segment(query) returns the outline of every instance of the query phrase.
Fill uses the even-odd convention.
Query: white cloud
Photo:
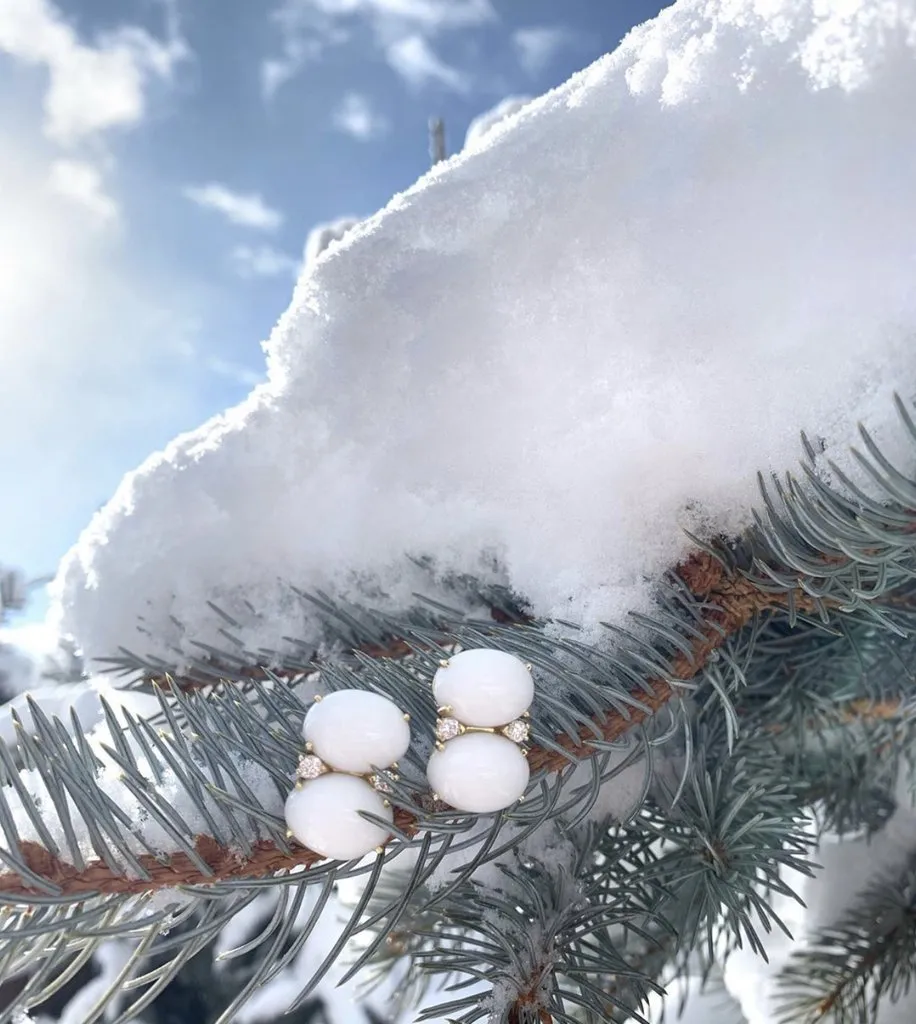
[[[105,223],[112,223],[118,219],[119,211],[117,203],[104,192],[102,175],[97,167],[85,161],[66,159],[59,159],[52,163],[49,176],[49,187],[56,193],[69,199],[85,208],[98,220]]]
[[[0,502],[1,554],[30,573],[47,573],[93,513],[110,495],[124,471],[177,431],[190,428],[210,410],[199,375],[190,374],[167,344],[173,333],[177,310],[198,303],[189,281],[162,273],[148,263],[143,275],[132,271],[123,234],[98,230],[98,223],[72,201],[49,188],[47,159],[19,138],[0,130],[0,373],[0,407],[16,432],[17,442],[0,446],[0,479],[14,482],[7,501]]]
[[[261,88],[264,98],[269,100],[283,84],[292,79],[307,61],[319,58],[323,50],[323,42],[317,39],[305,39],[300,37],[294,29],[285,30],[283,32],[283,57],[266,59],[261,66]]]
[[[512,42],[520,65],[529,74],[534,75],[546,68],[560,50],[575,41],[575,34],[563,26],[532,26],[516,30],[512,36]]]
[[[188,49],[171,17],[166,39],[160,41],[138,26],[124,26],[99,36],[92,46],[81,41],[72,25],[67,22],[58,8],[47,0],[4,0],[0,5],[0,50],[25,63],[45,67],[48,72],[48,84],[44,99],[44,132],[48,138],[67,147],[112,128],[134,126],[142,120],[146,109],[146,89],[152,79],[171,80],[177,64],[188,56]]]
[[[361,141],[368,141],[385,133],[388,128],[388,121],[375,111],[368,97],[361,93],[351,92],[346,94],[333,114],[333,123],[340,130]]]
[[[470,89],[470,80],[469,76],[441,60],[422,35],[416,34],[406,37],[388,47],[386,54],[388,62],[393,69],[413,87],[419,88],[432,80],[455,92],[464,93]]]
[[[182,191],[186,198],[201,206],[218,212],[231,222],[241,226],[270,231],[279,227],[284,219],[278,210],[268,206],[259,193],[238,193],[219,183],[211,182],[201,186],[188,186]]]
[[[325,48],[347,42],[352,36],[352,29],[362,23],[370,25],[376,46],[385,52],[406,38],[418,34],[425,39],[444,33],[478,28],[498,19],[491,0],[284,0],[274,13],[272,19],[279,28],[282,36],[283,57],[266,60],[262,66],[262,88],[267,97],[296,74],[306,61],[320,57]]]
[[[319,27],[324,19],[326,24],[335,20],[356,17],[369,17],[383,34],[388,31],[419,30],[430,33],[448,29],[482,25],[497,18],[490,0],[286,0],[277,16],[291,26],[297,22]]]
[[[297,277],[300,267],[299,261],[270,246],[254,246],[240,245],[233,248],[230,254],[230,260],[236,272],[244,278],[287,276]]]

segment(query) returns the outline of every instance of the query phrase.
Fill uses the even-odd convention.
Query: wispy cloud
[[[44,131],[48,139],[68,147],[108,129],[130,127],[143,120],[146,109],[146,90],[153,79],[170,81],[177,65],[190,54],[171,16],[166,39],[159,40],[139,26],[125,26],[99,36],[93,45],[81,41],[75,29],[50,0],[4,0],[0,5],[0,50],[22,62],[46,67],[48,73],[47,86],[44,98]]]
[[[332,115],[333,124],[341,131],[360,141],[369,141],[386,133],[389,126],[387,120],[374,109],[368,97],[361,93],[351,92],[346,94]]]
[[[387,48],[386,56],[389,64],[408,84],[417,89],[433,81],[457,93],[465,93],[470,90],[471,80],[469,76],[445,62],[435,53],[423,35],[415,34],[401,39]]]
[[[433,33],[445,29],[480,25],[497,19],[491,0],[293,0],[301,6],[310,6],[329,16],[346,16],[359,15],[372,17],[382,31],[391,28],[397,29],[407,26]]]
[[[237,274],[244,278],[268,278],[280,276],[298,276],[301,262],[270,246],[252,246],[240,245],[233,248],[230,254],[230,260]]]
[[[282,33],[283,37],[283,55],[263,61],[261,67],[261,87],[263,98],[270,100],[282,85],[294,78],[304,65],[310,60],[319,58],[324,48],[324,42],[317,38],[305,38],[295,29],[284,29]]]
[[[282,84],[294,77],[306,61],[318,59],[326,48],[346,42],[352,38],[354,30],[364,25],[370,28],[375,45],[383,55],[392,47],[416,34],[426,40],[445,33],[478,28],[498,19],[491,0],[284,0],[271,16],[282,36],[282,56],[270,58],[262,66],[262,88],[268,98]]]
[[[572,31],[562,26],[531,26],[516,30],[511,37],[519,64],[529,75],[536,75],[547,67],[559,51],[575,42],[577,36]]]
[[[170,329],[162,344],[177,361],[184,365],[183,376],[200,377],[202,373],[215,375],[250,388],[264,379],[264,370],[258,372],[246,364],[208,350],[203,321],[197,316],[180,318],[173,316],[168,318]]]
[[[213,373],[247,387],[253,387],[265,380],[265,373],[259,373],[239,363],[215,356],[211,356],[205,360],[206,367]]]
[[[211,182],[201,186],[188,186],[182,191],[186,198],[200,206],[219,213],[232,223],[241,226],[268,231],[276,230],[282,223],[283,217],[279,211],[269,206],[258,193],[243,193],[237,192],[218,182]]]
[[[115,223],[119,217],[118,204],[104,191],[102,174],[95,165],[81,160],[59,159],[52,163],[49,175],[49,185],[52,191],[73,201],[89,212],[97,221],[107,224]]]

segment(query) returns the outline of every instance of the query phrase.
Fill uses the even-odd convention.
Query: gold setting
[[[396,770],[398,766],[396,762],[387,768],[380,771],[373,771],[362,773],[337,769],[330,766],[309,750],[310,744],[307,744],[307,754],[300,756],[296,774],[296,788],[301,789],[304,784],[329,773],[342,774],[362,779],[379,793],[391,793],[390,781],[397,781],[400,777]],[[309,765],[307,770],[308,774],[302,774],[304,765],[307,760]]]
[[[527,756],[528,750],[524,745],[530,734],[530,712],[526,710],[520,717],[505,725],[489,727],[466,725],[453,717],[453,707],[444,706],[437,709],[437,717],[435,725],[435,745],[438,750],[442,750],[448,741],[468,733],[485,733],[501,735],[518,745],[523,755]]]

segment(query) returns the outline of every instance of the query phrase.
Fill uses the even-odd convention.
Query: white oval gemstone
[[[524,794],[529,778],[529,766],[518,746],[503,736],[486,733],[469,733],[448,741],[441,750],[433,751],[427,766],[427,777],[432,790],[445,802],[456,809],[476,813],[487,813],[503,809],[512,805]]]
[[[390,807],[385,807],[382,796],[364,780],[350,775],[329,773],[307,782],[290,793],[285,804],[285,815],[288,826],[295,836],[303,845],[327,858],[346,860],[359,858],[370,852],[389,838],[389,831],[361,817],[359,811],[365,811],[385,820],[393,822],[393,813]]]
[[[438,707],[451,707],[450,714],[464,724],[476,726],[501,726],[519,717],[527,710],[533,699],[534,689],[530,671],[522,660],[511,654],[491,649],[470,649],[451,656],[446,665],[436,671],[433,681],[433,691]]]
[[[401,711],[390,699],[375,693],[353,689],[331,693],[312,706],[305,717],[302,730],[306,741],[312,743],[314,753],[330,767],[342,771],[364,774],[376,767],[387,767],[402,758],[410,745],[410,728]]]

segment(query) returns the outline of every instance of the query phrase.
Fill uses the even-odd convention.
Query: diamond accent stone
[[[443,742],[453,738],[459,735],[461,730],[460,724],[458,720],[452,717],[437,718],[435,733],[438,740]]]
[[[524,719],[516,719],[508,724],[501,730],[505,736],[515,743],[521,743],[528,739],[529,733],[529,723]]]
[[[373,788],[382,793],[391,793],[392,789],[389,783],[387,776],[379,774],[374,774],[369,777],[369,781]]]
[[[297,777],[304,780],[308,780],[316,778],[326,772],[327,768],[323,761],[315,755],[311,754],[305,754],[300,757],[297,768]]]

